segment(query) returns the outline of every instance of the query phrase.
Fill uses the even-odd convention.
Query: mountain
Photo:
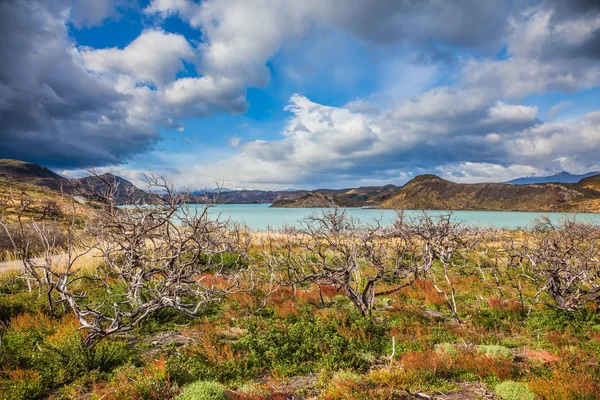
[[[342,206],[330,196],[316,191],[312,191],[292,198],[284,198],[275,200],[271,206],[271,207],[282,208],[326,208]]]
[[[138,188],[131,182],[121,177],[108,173],[106,173],[101,175],[84,177],[76,180],[78,188],[84,193],[103,193],[107,187],[106,183],[116,186],[115,199],[118,204],[125,204],[142,203],[147,202],[151,197],[152,195]]]
[[[549,174],[550,175],[531,175],[531,176],[514,179],[503,183],[518,185],[532,184],[545,183],[578,183],[581,179],[600,174],[600,172],[589,172],[585,174],[577,175],[565,171],[561,171],[561,172]]]
[[[0,159],[0,178],[45,187],[57,191],[65,190],[70,191],[71,189],[70,180],[59,175],[44,167],[31,163],[18,160],[8,159]]]
[[[290,192],[284,194],[280,194],[273,202],[272,207],[299,208],[330,207],[340,206],[347,207],[377,206],[382,202],[395,194],[400,189],[396,186],[390,184],[385,186],[367,186],[356,188],[335,190],[333,189],[320,189],[309,192],[304,191]]]
[[[205,197],[212,201],[213,200],[220,204],[258,204],[273,203],[276,199],[287,196],[291,193],[303,194],[308,192],[306,191],[298,191],[294,192],[284,191],[273,191],[251,190],[234,190],[217,193],[209,191],[203,192],[192,192],[192,202],[201,203],[205,202]]]
[[[97,191],[102,187],[102,180],[109,182],[116,182],[118,185],[116,195],[116,199],[118,204],[132,203],[138,201],[144,201],[148,199],[149,194],[138,188],[130,182],[120,177],[107,173],[97,177],[91,176],[78,179],[68,179],[46,168],[36,164],[18,160],[6,159],[0,159],[0,178],[5,180],[7,183],[13,181],[46,188],[69,195],[78,195],[84,192]]]
[[[589,189],[595,190],[600,192],[600,174],[596,175],[594,175],[580,180],[578,184]]]
[[[440,209],[463,210],[541,211],[595,212],[600,211],[600,192],[582,184],[568,184],[554,183],[521,185],[492,183],[462,184],[451,182],[434,175],[421,175],[408,182],[398,193],[382,203],[380,208],[405,209]],[[593,187],[600,178],[598,174],[593,181],[590,177],[589,185]]]

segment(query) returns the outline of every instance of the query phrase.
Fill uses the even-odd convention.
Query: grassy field
[[[20,195],[27,200],[21,215],[24,246],[11,253],[7,241],[5,257],[26,257],[29,272],[11,271],[0,274],[0,399],[314,399],[600,399],[600,230],[594,226],[567,221],[558,227],[543,223],[533,230],[508,232],[473,229],[452,224],[451,218],[426,218],[406,223],[401,216],[393,229],[358,226],[339,210],[309,220],[303,229],[251,234],[234,225],[210,220],[207,213],[187,217],[175,213],[183,197],[177,193],[156,207],[139,209],[89,208],[72,212],[72,200],[29,185],[4,187],[3,219],[18,228]],[[49,216],[42,211],[49,201],[58,203],[60,215]]]
[[[289,398],[368,399],[440,398],[467,399],[487,398],[510,399],[596,399],[600,394],[600,316],[593,301],[575,311],[562,311],[548,305],[545,297],[525,310],[512,292],[499,293],[478,271],[478,252],[474,252],[467,266],[449,271],[460,321],[453,317],[443,296],[428,278],[419,279],[396,293],[377,298],[371,316],[362,315],[343,292],[330,285],[309,284],[271,287],[264,278],[250,290],[230,295],[205,307],[199,317],[191,318],[168,308],[153,313],[131,332],[105,337],[90,349],[83,344],[86,334],[65,303],[50,309],[45,294],[28,290],[23,280],[14,273],[3,274],[0,281],[0,318],[2,322],[0,356],[0,398],[10,399],[49,398],[96,399],[278,399]],[[264,237],[256,238],[250,252],[250,264],[265,272]],[[93,297],[104,295],[96,285],[81,282],[79,288]],[[100,259],[88,257],[85,268],[101,267]],[[522,288],[525,295],[533,296],[537,288],[533,285]],[[485,248],[498,248],[498,243],[488,242]]]

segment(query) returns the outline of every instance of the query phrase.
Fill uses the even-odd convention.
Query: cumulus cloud
[[[133,154],[143,152],[150,148],[157,140],[157,132],[153,127],[140,124],[132,124],[128,121],[126,104],[130,97],[115,90],[112,85],[87,72],[78,60],[77,51],[67,37],[65,20],[68,10],[62,2],[49,1],[42,7],[39,3],[16,1],[0,2],[0,35],[4,43],[0,48],[0,133],[2,140],[2,156],[34,160],[47,165],[60,166],[75,166],[84,163],[121,163]]]
[[[214,164],[193,166],[197,174],[186,178],[188,184],[210,184],[202,180],[209,176],[239,186],[281,187],[314,185],[315,176],[323,186],[339,187],[340,182],[386,180],[393,183],[404,183],[415,171],[420,173],[431,172],[456,181],[467,182],[503,181],[530,174],[546,168],[579,172],[593,170],[599,167],[596,154],[600,151],[600,112],[589,113],[574,123],[545,123],[537,119],[537,107],[499,102],[472,93],[436,88],[391,110],[363,113],[343,107],[332,107],[318,104],[301,95],[293,95],[286,109],[293,114],[278,140],[249,142],[241,146],[239,155]],[[461,104],[441,116],[436,110],[448,104]],[[479,99],[470,103],[462,104],[466,98]]]
[[[524,9],[512,15],[508,20],[508,29],[506,40],[508,58],[503,60],[471,59],[466,61],[463,68],[463,84],[489,88],[496,91],[496,95],[517,98],[533,93],[543,93],[548,91],[571,92],[600,86],[600,66],[598,62],[600,55],[600,8],[588,1],[588,7],[583,7],[582,2],[570,2],[548,2]]]
[[[324,0],[289,1],[267,0],[153,0],[143,11],[154,27],[144,29],[136,39],[122,48],[77,47],[68,36],[67,25],[97,26],[108,18],[115,18],[126,4],[118,0],[101,0],[86,8],[87,2],[62,0],[26,1],[9,0],[0,3],[0,32],[5,43],[0,51],[0,116],[3,156],[31,159],[47,165],[73,167],[79,164],[119,164],[154,147],[161,126],[182,131],[185,119],[222,113],[239,114],[248,110],[247,89],[269,85],[273,58],[288,46],[304,55],[302,44],[314,39],[315,32],[336,31],[344,38],[374,49],[373,57],[389,57],[377,71],[385,82],[371,95],[338,107],[317,103],[302,95],[292,95],[286,110],[292,114],[280,136],[273,140],[230,139],[237,156],[193,168],[210,182],[234,177],[240,185],[280,185],[374,180],[385,177],[398,183],[415,171],[436,171],[462,179],[486,179],[530,172],[538,168],[559,167],[577,170],[596,166],[599,117],[593,113],[568,124],[539,121],[537,106],[519,104],[524,96],[552,91],[571,93],[600,86],[600,9],[595,2],[546,0],[523,2],[465,0],[455,4],[433,0],[414,1]],[[160,28],[161,18],[178,17],[201,35],[199,43]],[[342,60],[330,68],[353,80],[353,75],[343,73],[348,65]],[[286,65],[288,76],[302,70],[289,59]],[[547,113],[550,120],[565,106],[558,104]],[[451,74],[445,71],[443,62],[457,67]],[[194,179],[191,173],[179,179]]]
[[[117,0],[96,0],[92,1],[86,0],[72,0],[72,7],[70,10],[70,14],[71,20],[76,27],[87,27],[98,26],[105,20],[111,18],[118,18],[120,15],[119,11],[125,9],[137,6],[137,1]]]
[[[134,77],[138,83],[149,83],[159,86],[173,80],[178,72],[184,68],[184,60],[193,62],[195,58],[195,53],[188,41],[182,35],[169,33],[159,29],[149,29],[144,31],[132,42],[123,49],[114,48],[102,49],[82,48],[80,52],[86,67],[93,71],[106,74],[124,74]]]
[[[152,149],[159,139],[158,126],[183,130],[181,118],[222,112],[239,113],[246,109],[244,81],[223,77],[203,76],[178,79],[176,75],[189,64],[193,68],[198,62],[197,50],[181,35],[166,32],[158,28],[145,30],[125,48],[94,49],[77,47],[68,36],[67,26],[81,5],[64,0],[53,0],[45,2],[8,0],[0,3],[0,33],[4,41],[0,53],[0,131],[2,142],[1,156],[24,159],[55,167],[77,167],[90,164],[101,165],[126,163],[132,156]],[[99,23],[110,15],[104,12],[97,12],[98,20],[84,24]],[[106,9],[114,10],[117,3],[113,2]]]

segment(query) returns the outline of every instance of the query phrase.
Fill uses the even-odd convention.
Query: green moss
[[[491,357],[501,357],[512,358],[513,356],[510,350],[506,347],[499,345],[481,345],[477,347],[477,351]]]
[[[177,400],[226,400],[228,399],[223,386],[216,382],[202,381],[198,381],[185,387],[177,398]]]
[[[506,381],[496,385],[495,390],[496,394],[503,400],[535,400],[536,398],[535,394],[531,392],[526,384],[518,382],[510,381]]]
[[[439,353],[444,353],[452,355],[456,355],[459,353],[458,352],[456,348],[453,344],[449,343],[441,343],[437,345],[436,344],[435,351]]]

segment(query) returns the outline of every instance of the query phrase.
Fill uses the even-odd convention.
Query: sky
[[[0,9],[0,156],[38,163],[67,176],[77,176],[85,166],[110,171],[138,183],[146,171],[164,174],[175,186],[196,189],[217,187],[264,189],[353,187],[367,185],[402,184],[419,174],[432,173],[457,182],[488,182],[564,170],[575,173],[600,170],[600,1],[594,0],[204,0],[1,0]]]

